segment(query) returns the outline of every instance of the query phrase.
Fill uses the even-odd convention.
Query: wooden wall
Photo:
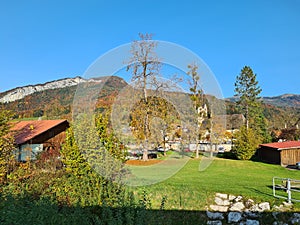
[[[261,161],[274,164],[280,164],[281,160],[281,158],[280,151],[279,151],[276,149],[265,147],[261,147],[258,151],[258,156]]]
[[[298,162],[300,162],[300,148],[295,148],[291,149],[281,150],[281,164],[284,165],[294,165]]]

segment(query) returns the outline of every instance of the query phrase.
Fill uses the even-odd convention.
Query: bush
[[[236,140],[234,144],[232,153],[236,156],[237,159],[245,160],[249,160],[255,153],[258,146],[260,142],[260,136],[256,135],[254,131],[250,128],[247,129],[244,125],[236,135]]]

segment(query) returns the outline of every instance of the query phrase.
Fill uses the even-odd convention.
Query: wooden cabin
[[[258,150],[258,158],[264,162],[275,164],[279,164],[285,166],[290,165],[294,165],[298,162],[300,162],[300,141],[288,141],[284,142],[280,142],[264,144],[261,144],[259,149]]]

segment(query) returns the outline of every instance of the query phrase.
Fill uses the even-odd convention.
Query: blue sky
[[[158,0],[146,1],[44,1],[12,1],[0,1],[0,92],[19,86],[40,83],[62,78],[82,75],[93,61],[108,50],[137,39],[139,32],[155,34],[154,39],[173,42],[188,48],[200,56],[212,70],[220,84],[225,97],[233,96],[234,92],[234,82],[242,67],[246,65],[250,66],[256,74],[264,96],[274,96],[289,93],[300,94],[300,0],[275,0],[259,1],[223,0],[202,1],[192,0],[178,1]]]

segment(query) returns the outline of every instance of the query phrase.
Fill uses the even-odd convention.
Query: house
[[[288,141],[286,142],[279,142],[275,143],[261,144],[259,149],[258,150],[257,154],[260,160],[261,160],[268,163],[284,165],[285,166],[290,165],[294,165],[298,162],[300,162],[300,141]]]
[[[17,147],[15,152],[17,161],[24,161],[33,160],[37,159],[37,155],[45,153],[51,153],[59,155],[59,151],[61,146],[65,139],[65,132],[69,125],[68,120],[37,120],[33,121],[23,121],[17,122],[13,124],[11,130],[13,133],[15,140],[15,144]]]

